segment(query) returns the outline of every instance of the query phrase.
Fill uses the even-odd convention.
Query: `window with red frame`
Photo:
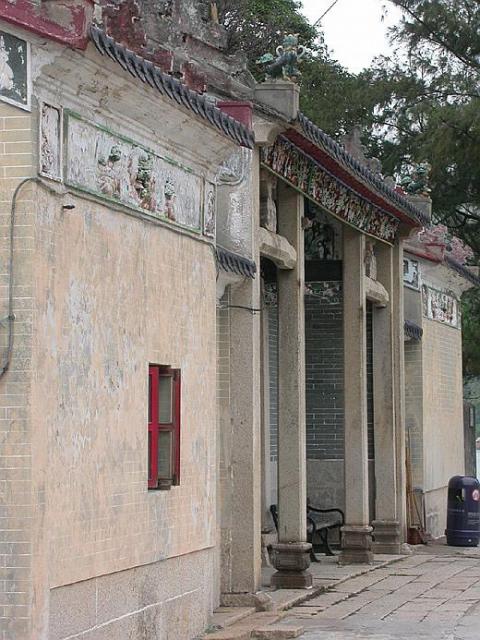
[[[158,365],[149,365],[148,413],[148,489],[167,489],[174,485],[180,485],[180,405],[181,382],[180,370]]]

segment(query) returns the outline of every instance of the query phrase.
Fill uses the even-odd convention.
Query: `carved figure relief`
[[[422,288],[423,310],[424,315],[428,318],[448,325],[457,328],[460,326],[459,316],[458,301],[454,296],[446,292],[440,291],[424,285]]]
[[[275,201],[276,197],[276,187],[277,179],[271,174],[263,170],[261,174],[260,191],[260,225],[264,228],[274,233],[277,233],[277,210]]]
[[[207,182],[206,186],[204,210],[204,234],[209,237],[215,237],[216,223],[216,196],[215,185]]]
[[[47,104],[43,104],[41,110],[40,135],[40,173],[45,176],[57,180],[61,179],[62,164],[61,153],[62,110]]]
[[[120,196],[120,183],[121,177],[119,171],[119,165],[117,164],[121,158],[121,152],[118,146],[114,145],[111,148],[107,157],[100,157],[98,161],[99,168],[98,173],[98,183],[102,193],[108,196]]]
[[[276,307],[278,304],[278,290],[277,283],[273,282],[268,283],[264,283],[263,290],[263,302],[266,307]]]
[[[175,187],[173,183],[170,178],[167,178],[164,189],[165,203],[165,214],[168,219],[175,221],[175,200],[176,194]]]
[[[305,258],[308,260],[333,260],[335,255],[335,234],[332,226],[317,219],[313,219],[309,227],[305,231]]]
[[[407,258],[403,262],[403,278],[404,284],[410,287],[419,290],[419,265],[418,261]]]
[[[377,280],[377,264],[375,252],[375,245],[372,241],[368,240],[366,241],[365,256],[365,275],[373,280]]]
[[[25,109],[29,109],[30,105],[29,50],[27,42],[5,32],[0,32],[0,99]]]
[[[193,230],[202,232],[202,213],[204,205],[204,179],[187,168],[166,159],[138,144],[96,126],[71,113],[66,113],[66,173],[65,182],[69,185],[143,211],[155,216],[162,217]]]
[[[153,156],[146,154],[139,157],[138,162],[134,187],[139,197],[142,208],[151,209],[152,207],[152,184],[153,178],[152,174],[153,164]]]

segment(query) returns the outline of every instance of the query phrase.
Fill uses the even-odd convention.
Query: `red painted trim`
[[[150,420],[148,424],[149,449],[148,453],[149,459],[148,488],[156,488],[158,485],[158,400],[159,370],[158,366],[150,365],[149,368],[150,391],[148,400],[149,404],[149,408]]]
[[[236,120],[240,122],[250,130],[253,128],[253,103],[246,101],[219,101],[217,104],[218,108]]]
[[[173,370],[174,380],[174,448],[173,475],[174,479],[173,484],[178,485],[180,484],[181,472],[181,413],[181,373],[179,369]]]
[[[88,43],[88,28],[93,16],[94,0],[58,0],[54,2],[43,2],[40,6],[30,0],[16,0],[12,2],[8,0],[0,0],[0,19],[36,34],[77,49],[85,50]],[[58,15],[68,15],[66,19],[60,19]]]
[[[335,160],[327,153],[294,129],[289,129],[283,135],[316,161],[332,175],[337,178],[344,184],[350,187],[357,193],[373,204],[392,215],[406,224],[412,227],[421,227],[421,224],[399,210],[393,205],[368,187],[362,182],[350,174],[340,163]]]
[[[431,262],[439,264],[443,262],[443,257],[433,256],[433,255],[423,251],[415,249],[407,245],[404,249],[405,252],[427,260]]]

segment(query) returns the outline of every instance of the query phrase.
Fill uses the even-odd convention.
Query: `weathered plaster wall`
[[[461,335],[460,330],[426,319],[423,324],[424,332],[422,343],[423,347],[423,415],[424,433],[423,437],[424,475],[424,486],[427,516],[427,529],[435,536],[443,535],[445,524],[446,502],[446,489],[450,477],[464,473],[463,403],[462,382]]]
[[[35,253],[36,337],[34,348],[35,387],[33,405],[35,430],[48,444],[48,477],[47,481],[49,545],[48,554],[49,584],[51,588],[212,547],[215,543],[215,325],[215,265],[210,247],[169,230],[149,225],[103,206],[74,198],[75,209],[65,212],[57,199],[43,194],[39,196]],[[147,374],[149,361],[182,369],[182,408],[181,485],[167,492],[147,491]],[[211,589],[206,580],[202,588]],[[187,579],[183,589],[190,590]]]
[[[34,549],[34,517],[38,512],[34,506],[44,503],[44,494],[40,491],[32,492],[32,459],[31,394],[34,365],[32,361],[32,325],[34,313],[32,280],[33,262],[34,196],[31,185],[26,184],[18,193],[16,217],[14,263],[15,267],[13,309],[15,315],[13,356],[8,371],[0,380],[0,599],[0,637],[5,640],[27,638],[29,633],[33,590],[32,557]],[[0,102],[0,212],[1,220],[0,245],[0,315],[2,322],[0,329],[0,348],[2,369],[5,363],[8,335],[6,318],[8,314],[9,234],[14,190],[23,179],[32,175],[35,148],[32,141],[32,117],[30,113]]]

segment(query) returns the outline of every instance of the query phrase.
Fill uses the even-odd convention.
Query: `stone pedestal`
[[[402,548],[403,544],[400,524],[398,521],[376,520],[372,522],[373,530],[373,540],[372,549],[374,553],[383,554],[393,554],[398,555],[403,553]]]
[[[271,578],[271,586],[280,589],[307,589],[312,587],[313,583],[312,575],[307,571],[310,565],[310,557],[311,543],[279,543],[272,545],[273,557],[273,564],[277,571]]]
[[[342,542],[342,551],[339,558],[339,564],[345,565],[350,564],[370,564],[373,562],[372,541],[372,534],[373,528],[370,526],[359,526],[347,525],[341,528]]]
[[[273,109],[282,115],[288,120],[294,120],[298,115],[300,90],[299,86],[290,81],[278,80],[270,80],[257,85],[255,89],[255,101],[259,102]]]

